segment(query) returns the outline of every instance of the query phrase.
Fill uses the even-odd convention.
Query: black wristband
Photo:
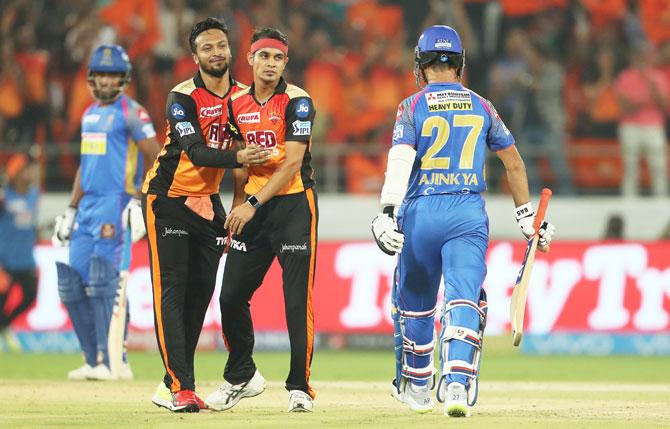
[[[253,208],[257,209],[261,207],[262,205],[262,204],[257,198],[255,195],[253,195],[247,198],[247,202],[249,202]]]
[[[389,206],[385,206],[382,211],[383,213],[388,215],[392,218],[394,218],[394,206],[390,205]]]

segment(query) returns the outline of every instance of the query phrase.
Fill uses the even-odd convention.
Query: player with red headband
[[[226,226],[233,234],[233,242],[226,261],[220,298],[223,332],[230,351],[224,373],[225,383],[205,400],[211,409],[224,410],[233,407],[241,398],[255,396],[263,392],[266,383],[252,360],[254,336],[249,308],[251,296],[259,287],[276,256],[282,268],[285,309],[291,349],[290,371],[285,385],[289,393],[289,412],[312,411],[314,394],[309,384],[314,337],[312,295],[315,267],[318,213],[311,164],[311,135],[315,112],[311,97],[303,90],[284,81],[282,73],[288,61],[288,39],[280,30],[265,28],[254,33],[248,61],[253,68],[254,81],[249,88],[232,95],[228,103],[230,128],[235,140],[261,145],[272,152],[270,160],[263,164],[235,170],[236,188],[248,196],[246,201],[237,201],[226,220]]]

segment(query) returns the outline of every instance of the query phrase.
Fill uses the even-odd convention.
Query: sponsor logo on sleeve
[[[171,114],[175,119],[180,120],[185,118],[185,111],[183,107],[183,106],[178,103],[175,103],[170,106],[170,110]]]
[[[144,108],[139,108],[137,112],[138,116],[138,117],[141,121],[146,123],[151,122],[150,116],[148,114]]]
[[[397,120],[401,117],[404,112],[404,108],[402,104],[401,103],[398,107],[396,116],[396,120]]]
[[[400,124],[397,124],[394,129],[393,132],[393,139],[394,141],[399,139],[403,137],[404,135],[404,125]]]
[[[309,121],[301,121],[297,120],[292,123],[293,129],[293,135],[296,136],[306,136],[311,134],[311,122]]]
[[[470,91],[446,90],[445,91],[433,92],[429,92],[425,94],[429,112],[459,110],[472,110],[472,101]]]
[[[307,118],[310,112],[310,108],[309,104],[306,100],[302,99],[304,100],[299,101],[296,107],[296,113],[297,117],[302,119]]]
[[[211,118],[218,117],[222,115],[222,105],[220,104],[215,106],[201,107],[200,110],[200,117],[203,118]]]
[[[149,138],[154,137],[156,136],[156,132],[153,126],[153,124],[149,123],[147,123],[142,126],[141,131],[145,138]]]
[[[491,108],[493,115],[497,122],[499,122],[502,127],[504,132],[506,135],[510,135],[510,132],[503,121],[502,120],[497,111],[493,106],[492,104],[488,104]]]
[[[181,138],[187,135],[195,134],[195,130],[191,122],[180,122],[175,125],[175,128],[178,132]]]
[[[245,123],[260,123],[260,112],[255,112],[251,113],[241,114],[237,116],[237,120],[238,124]]]

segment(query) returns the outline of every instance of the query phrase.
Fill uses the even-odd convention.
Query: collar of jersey
[[[464,88],[464,86],[459,82],[432,82],[434,83],[430,83],[426,86],[432,87],[441,86]]]
[[[218,98],[222,99],[226,98],[232,89],[236,82],[229,73],[229,79],[230,85],[228,90],[223,96],[219,96],[219,95],[211,91],[206,87],[199,71],[198,71],[193,79],[196,88],[203,88],[209,93]]]
[[[287,84],[283,77],[280,77],[280,79],[276,87],[275,86],[274,94],[280,94],[285,92],[287,88]],[[255,86],[254,82],[252,82],[249,89],[249,94],[255,94]]]

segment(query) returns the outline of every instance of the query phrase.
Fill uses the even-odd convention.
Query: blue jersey
[[[90,106],[83,114],[81,127],[82,131],[81,146],[81,185],[85,194],[97,195],[126,193],[134,195],[141,185],[143,170],[143,157],[137,146],[138,141],[156,136],[156,133],[149,117],[144,108],[128,96],[123,95],[112,103],[104,105],[97,102]]]
[[[506,127],[489,101],[458,83],[431,83],[421,91],[405,99],[399,106],[393,136],[393,145],[408,144],[416,150],[416,157],[409,180],[406,198],[412,198],[422,195],[468,193],[480,193],[486,190],[485,173],[486,148],[495,151],[514,145],[514,138]]]
[[[26,194],[19,194],[8,185],[4,192],[4,201],[0,201],[0,250],[0,265],[8,270],[27,270],[35,267],[35,260],[33,254],[33,250],[36,240],[37,216],[37,207],[39,192],[36,186],[31,187]]]

